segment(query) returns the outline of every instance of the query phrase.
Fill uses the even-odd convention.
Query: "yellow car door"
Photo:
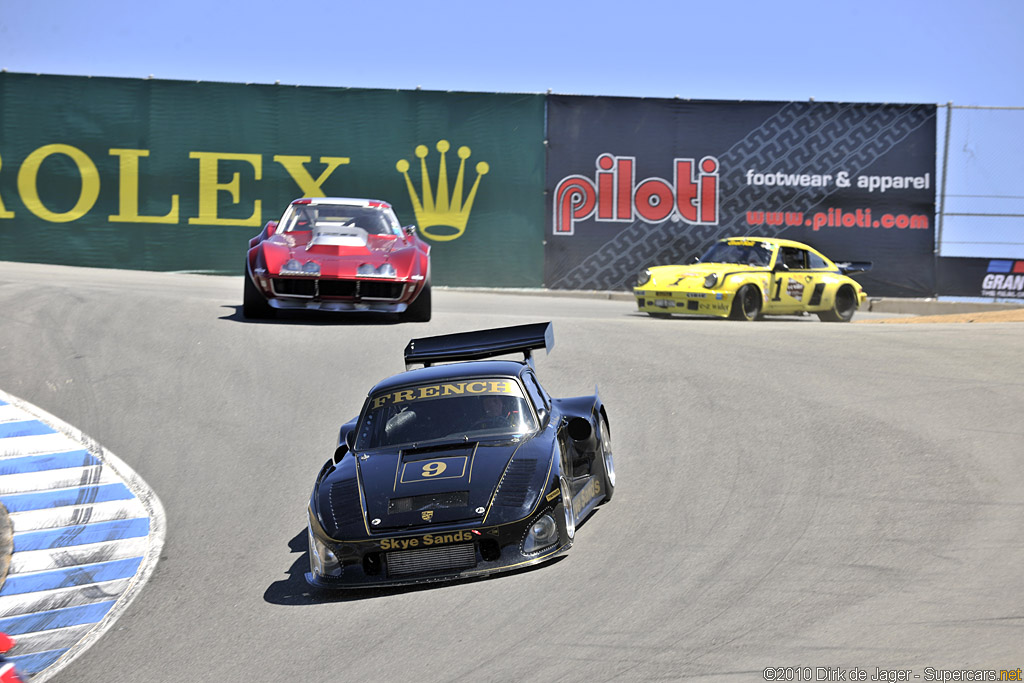
[[[801,248],[790,246],[780,246],[772,276],[771,296],[764,312],[779,313],[795,313],[804,311],[811,307],[819,305],[824,288],[822,280],[823,272],[815,267],[821,259]]]

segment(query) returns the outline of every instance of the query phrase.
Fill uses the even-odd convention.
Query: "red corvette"
[[[271,318],[280,310],[363,311],[399,314],[404,321],[429,322],[431,315],[430,246],[415,234],[415,226],[401,226],[389,203],[375,200],[343,198],[304,198],[293,200],[279,221],[269,221],[261,232],[249,241],[244,288],[243,315],[247,318]]]

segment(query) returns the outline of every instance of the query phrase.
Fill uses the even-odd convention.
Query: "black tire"
[[[431,289],[431,284],[429,279],[428,279],[417,297],[402,315],[402,320],[408,322],[429,322],[432,314]]]
[[[253,282],[251,277],[247,271],[244,275],[244,284],[242,313],[245,318],[252,319],[264,319],[276,317],[276,311],[267,302],[263,295],[259,291]]]
[[[729,317],[730,319],[735,320],[753,321],[760,317],[762,302],[761,294],[757,287],[750,284],[742,286],[734,297]]]
[[[832,306],[829,310],[818,312],[819,319],[824,322],[850,322],[856,311],[858,306],[858,300],[853,288],[848,285],[843,285],[836,293]]]
[[[610,437],[610,433],[607,422],[604,418],[601,418],[600,429],[600,449],[602,465],[604,476],[604,490],[605,496],[602,505],[611,500],[615,489],[615,474]]]

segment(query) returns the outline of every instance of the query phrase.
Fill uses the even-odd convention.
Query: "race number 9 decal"
[[[422,477],[434,477],[439,475],[447,469],[446,463],[442,461],[435,461],[424,464],[422,471]]]
[[[402,464],[400,474],[400,483],[408,483],[429,481],[441,479],[461,478],[467,475],[468,458],[464,456],[453,456],[431,460],[423,460],[406,462]]]

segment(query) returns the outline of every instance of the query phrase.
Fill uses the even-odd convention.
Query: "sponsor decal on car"
[[[802,300],[803,293],[805,288],[803,284],[790,278],[787,285],[787,294],[791,297],[798,300]]]
[[[509,380],[475,380],[468,381],[445,383],[408,388],[377,396],[372,399],[372,408],[376,409],[388,404],[394,404],[429,399],[469,394],[474,395],[505,395],[509,394],[522,397],[521,390],[516,382]]]
[[[576,494],[573,498],[572,504],[574,512],[578,517],[581,512],[595,497],[601,493],[601,485],[599,480],[595,477],[591,477],[590,481],[586,483],[581,491]]]
[[[407,550],[424,547],[430,547],[458,543],[469,542],[473,540],[473,534],[465,529],[458,532],[430,534],[418,537],[402,538],[388,538],[380,540],[380,547],[381,551]]]

